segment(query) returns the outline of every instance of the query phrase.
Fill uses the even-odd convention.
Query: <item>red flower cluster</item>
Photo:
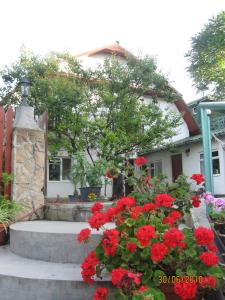
[[[164,243],[168,248],[172,248],[179,247],[184,248],[185,246],[184,242],[183,244],[184,236],[184,235],[182,231],[176,228],[170,228],[163,236]]]
[[[206,277],[202,277],[200,281],[200,285],[202,288],[206,288],[209,287],[215,289],[216,287],[216,278],[213,276],[204,276]]]
[[[141,209],[142,209],[143,212],[147,212],[147,213],[153,210],[156,210],[157,208],[156,204],[152,203],[147,203],[143,205]]]
[[[191,282],[177,283],[174,284],[174,292],[183,300],[193,300],[195,298],[198,286],[196,282],[193,281],[191,284]]]
[[[106,300],[106,297],[108,292],[107,288],[97,288],[95,291],[93,300]]]
[[[200,206],[201,202],[198,196],[196,195],[192,197],[192,206],[196,208]]]
[[[203,252],[199,257],[202,262],[206,265],[209,266],[213,266],[217,264],[218,264],[218,258],[216,254],[211,252]]]
[[[136,207],[131,209],[131,217],[136,220],[141,213],[142,212],[142,208],[140,206],[136,206]]]
[[[126,247],[127,251],[134,253],[137,247],[137,244],[135,243],[130,242],[128,243],[127,243]]]
[[[164,258],[167,253],[168,253],[168,248],[162,243],[158,242],[154,244],[153,245],[150,252],[151,254],[151,259],[155,262],[161,262]]]
[[[176,221],[180,218],[181,218],[182,214],[178,211],[174,210],[175,211],[170,212],[168,216],[163,219],[162,223],[165,224],[170,224],[168,225],[173,226]]]
[[[94,283],[93,282],[93,278],[92,278],[96,273],[95,267],[99,262],[98,258],[97,257],[94,252],[95,251],[91,251],[87,257],[84,260],[81,266],[82,270],[81,272],[83,280],[87,283],[90,284]]]
[[[145,157],[141,156],[143,157],[138,157],[138,158],[134,160],[135,165],[139,167],[140,167],[147,164],[148,162],[148,161]]]
[[[195,239],[197,244],[201,246],[207,246],[211,245],[214,241],[214,232],[210,229],[203,227],[199,227],[195,229],[194,233]]]
[[[103,233],[102,242],[101,242],[104,249],[104,254],[107,256],[114,256],[116,252],[118,244],[118,240],[119,232],[115,229],[108,229],[110,230],[105,230]]]
[[[97,202],[92,206],[91,210],[93,214],[94,213],[102,211],[103,207],[104,207],[102,203],[98,202]]]
[[[170,212],[168,216],[172,218],[176,221],[182,217],[182,215],[179,211],[175,210],[174,210]]]
[[[89,218],[88,223],[90,224],[91,228],[99,229],[99,228],[107,222],[107,217],[105,213],[101,212],[97,212],[95,213]]]
[[[172,206],[172,202],[173,204],[174,200],[170,195],[166,194],[158,194],[155,198],[154,200],[156,205],[159,207],[164,206],[162,207],[167,207],[171,208]]]
[[[122,198],[118,200],[117,205],[116,204],[115,209],[116,213],[118,213],[122,212],[122,211],[132,207],[136,205],[136,201],[135,200],[133,197],[122,197]]]
[[[83,241],[87,242],[88,239],[91,232],[92,231],[88,228],[84,228],[86,229],[82,229],[77,237],[78,242],[81,243]]]
[[[195,180],[198,185],[204,182],[205,180],[204,175],[200,174],[193,174],[190,178],[194,180],[194,182]]]
[[[155,227],[150,225],[144,225],[140,227],[139,227],[136,233],[137,238],[141,245],[142,246],[148,246],[151,238],[157,238],[156,234],[155,233]]]
[[[122,268],[115,268],[117,269],[113,269],[111,273],[113,286],[114,285],[119,288],[123,288],[127,289],[131,288],[134,284],[138,287],[141,283],[140,278],[142,274],[140,273],[135,274],[135,273],[132,272]]]
[[[116,285],[114,286],[119,287],[122,280],[127,273],[127,270],[122,268],[115,268],[117,269],[113,269],[111,273],[111,274],[112,279],[111,280],[113,285]]]

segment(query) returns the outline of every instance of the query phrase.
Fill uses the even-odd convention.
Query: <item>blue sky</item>
[[[159,68],[168,75],[172,84],[183,96],[187,103],[203,95],[197,94],[186,70],[188,64],[184,56],[190,48],[190,38],[201,30],[204,24],[214,15],[225,9],[225,0],[112,0],[18,0],[8,0],[0,2],[0,9],[1,13],[0,22],[1,33],[0,66],[11,63],[18,58],[20,49],[22,45],[36,53],[43,54],[49,51],[68,51],[72,54],[76,54],[113,43],[118,40],[122,46],[136,54],[149,54],[157,58]]]

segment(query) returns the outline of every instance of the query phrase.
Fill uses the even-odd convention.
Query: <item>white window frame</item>
[[[156,161],[151,161],[149,164],[149,174],[152,178],[153,177],[157,176],[161,174],[162,174],[162,160],[154,160]],[[156,164],[160,164],[161,166],[161,172],[158,174],[156,174],[156,169],[157,171]],[[152,174],[152,169],[154,173],[154,175],[152,177]],[[153,168],[152,166],[153,164]]]
[[[63,173],[62,175],[63,171],[63,159],[70,159],[71,161],[71,168],[72,166],[72,159],[71,157],[67,157],[63,156],[65,157],[55,157],[51,160],[54,160],[55,159],[60,161],[60,179],[58,180],[50,180],[49,178],[49,174],[50,172],[49,167],[51,163],[50,163],[48,159],[48,182],[52,183],[56,182],[54,183],[65,182],[71,182],[71,180],[69,179],[63,179],[62,177]]]
[[[220,161],[219,150],[217,149],[213,150],[212,149],[212,153],[213,155],[213,152],[218,152],[218,154],[219,155],[215,156],[212,155],[212,162],[217,159],[219,160],[219,169],[220,169],[219,171],[220,173],[216,173],[214,174],[213,172],[213,175],[214,177],[219,176],[221,175],[221,165]],[[203,158],[204,153],[201,152],[200,155],[200,172],[202,172],[201,167],[201,163],[205,164],[204,163],[204,156]]]

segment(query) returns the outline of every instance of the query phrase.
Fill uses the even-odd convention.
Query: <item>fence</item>
[[[2,174],[4,171],[7,175],[11,173],[11,167],[12,147],[12,137],[13,111],[12,107],[8,107],[7,112],[5,112],[3,107],[0,107],[0,183],[2,178]],[[4,195],[10,198],[11,194],[11,185],[9,182],[4,188]]]

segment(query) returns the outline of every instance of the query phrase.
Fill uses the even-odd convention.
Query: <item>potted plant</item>
[[[155,182],[153,187],[150,179],[145,177],[145,181],[139,182],[139,192],[145,185],[149,188],[148,201],[143,202],[143,198],[138,198],[141,194],[136,194],[136,198],[130,196],[119,199],[115,206],[103,212],[103,206],[97,203],[92,207],[93,216],[88,221],[91,228],[95,230],[103,229],[103,235],[98,245],[85,259],[82,265],[82,279],[90,285],[93,281],[94,274],[100,278],[104,268],[111,274],[111,280],[116,289],[117,298],[125,300],[151,299],[158,300],[190,300],[199,299],[212,290],[219,289],[224,273],[219,264],[219,260],[216,253],[217,249],[214,244],[214,234],[211,229],[200,227],[195,229],[178,227],[185,211],[176,205],[176,200],[168,193],[164,193],[160,182]],[[103,287],[96,289],[94,299],[107,300],[107,289]],[[91,230],[87,228],[80,231],[78,238],[79,242],[87,242],[90,237]],[[115,221],[115,229],[104,229],[105,223]],[[189,206],[194,206],[192,199]],[[157,189],[160,193],[154,193]]]
[[[78,186],[79,186],[80,192],[80,197],[82,201],[93,201],[97,199],[100,195],[101,188],[102,184],[102,177],[104,176],[106,168],[106,163],[105,161],[100,159],[93,162],[88,161],[84,153],[78,153],[76,156],[76,160],[73,166],[71,174],[75,188],[76,191]]]

